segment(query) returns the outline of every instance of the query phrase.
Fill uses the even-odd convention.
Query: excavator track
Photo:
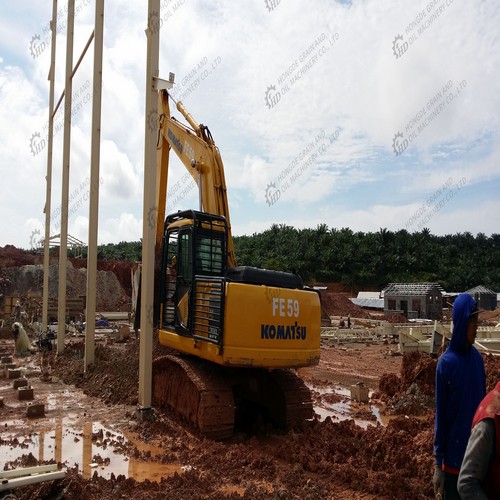
[[[172,355],[165,355],[153,362],[153,404],[159,408],[169,408],[186,420],[204,436],[216,440],[223,440],[232,437],[235,425],[248,425],[249,421],[261,419],[270,422],[276,427],[286,429],[297,427],[306,420],[313,417],[313,407],[309,390],[301,379],[291,371],[282,369],[272,370],[252,368],[234,368],[224,367],[196,358],[183,358]]]
[[[201,360],[191,358],[187,360],[171,355],[166,355],[155,360],[153,364],[153,387],[152,394],[153,404],[161,408],[169,407],[195,427],[202,435],[215,440],[223,440],[232,436],[234,425],[234,414],[235,410],[231,386],[214,370]]]

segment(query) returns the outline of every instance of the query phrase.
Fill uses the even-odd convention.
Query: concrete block
[[[8,378],[8,370],[17,368],[17,365],[14,363],[8,363],[2,365],[3,372],[3,376],[4,378]]]
[[[2,356],[0,362],[2,365],[5,364],[12,364],[13,362],[13,358],[10,356]]]
[[[32,387],[22,387],[18,389],[18,398],[20,401],[25,400],[32,400],[34,395],[34,391]]]
[[[21,377],[21,369],[8,369],[8,374],[7,378],[10,379],[16,379]]]
[[[19,387],[24,387],[29,385],[28,380],[25,378],[20,378],[13,381],[13,388],[16,389],[21,388]]]
[[[34,404],[29,404],[27,408],[27,417],[33,417],[31,418],[41,417],[45,416],[44,409],[44,404],[40,403],[32,403]]]
[[[362,403],[367,403],[369,402],[368,391],[369,393],[368,388],[364,386],[363,382],[358,382],[358,383],[352,386],[351,387],[351,399]]]

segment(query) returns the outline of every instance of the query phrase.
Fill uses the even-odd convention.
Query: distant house
[[[477,286],[465,292],[473,297],[477,301],[479,309],[493,310],[497,308],[497,294],[491,290],[483,286]]]
[[[384,312],[387,314],[397,313],[402,314],[408,319],[413,319],[418,318],[436,320],[442,319],[442,299],[444,291],[440,285],[433,283],[390,283],[384,290]]]

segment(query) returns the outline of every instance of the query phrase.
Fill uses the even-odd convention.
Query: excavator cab
[[[224,217],[191,210],[187,210],[170,215],[165,219],[160,290],[160,327],[174,331],[180,335],[191,336],[202,335],[200,339],[218,342],[222,340],[221,330],[222,326],[223,296],[217,285],[218,279],[225,275],[227,262],[227,225]]]

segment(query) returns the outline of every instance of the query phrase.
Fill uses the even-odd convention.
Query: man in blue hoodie
[[[484,362],[482,356],[473,345],[476,337],[478,311],[476,301],[468,294],[460,294],[455,301],[452,309],[453,329],[450,344],[437,363],[436,374],[436,409],[434,433],[435,470],[433,480],[435,495],[446,500],[460,498],[457,489],[458,476],[469,438],[472,422],[476,409],[486,393],[486,383]]]

